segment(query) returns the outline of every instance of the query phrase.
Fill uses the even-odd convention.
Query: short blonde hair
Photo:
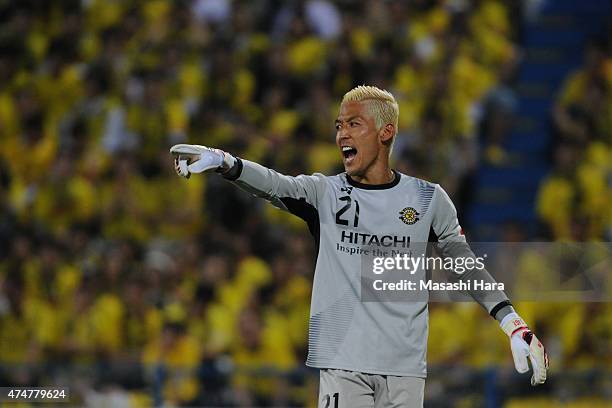
[[[369,112],[374,118],[377,130],[379,130],[388,123],[395,125],[395,135],[397,131],[399,112],[399,106],[393,95],[389,92],[374,86],[360,85],[350,90],[343,96],[342,103],[349,102],[357,102],[368,101]]]

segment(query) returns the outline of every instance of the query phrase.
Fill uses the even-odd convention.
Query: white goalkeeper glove
[[[544,347],[519,315],[515,313],[510,313],[502,319],[500,325],[502,329],[510,338],[512,354],[516,370],[520,373],[524,373],[529,370],[528,359],[530,360],[533,373],[531,379],[531,385],[534,386],[545,383],[549,363],[548,356]]]
[[[220,170],[226,171],[232,168],[236,160],[233,156],[219,149],[215,149],[200,145],[178,144],[171,147],[170,152],[175,156],[174,161],[175,169],[178,175],[186,178],[190,177],[191,173],[200,173]]]

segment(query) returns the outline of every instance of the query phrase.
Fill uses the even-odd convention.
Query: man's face
[[[379,138],[379,132],[376,128],[375,120],[368,111],[367,102],[363,101],[361,102],[346,102],[341,104],[340,111],[335,123],[336,129],[336,143],[341,152],[345,170],[349,176],[363,176],[371,165],[375,162],[380,153],[381,145]]]

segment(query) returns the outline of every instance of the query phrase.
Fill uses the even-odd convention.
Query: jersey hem
[[[307,363],[306,362],[306,366],[314,368],[323,369],[334,369],[357,372],[365,374],[383,375],[387,375],[407,377],[414,377],[426,379],[428,373],[419,373],[396,371],[389,370],[371,369],[361,369],[353,367],[344,366],[336,365],[315,365]]]

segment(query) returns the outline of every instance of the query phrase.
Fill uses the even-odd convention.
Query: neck
[[[392,182],[396,176],[390,168],[388,164],[384,165],[381,169],[371,168],[367,172],[361,175],[350,175],[351,179],[359,183],[364,184],[376,185],[381,184],[386,184]]]

